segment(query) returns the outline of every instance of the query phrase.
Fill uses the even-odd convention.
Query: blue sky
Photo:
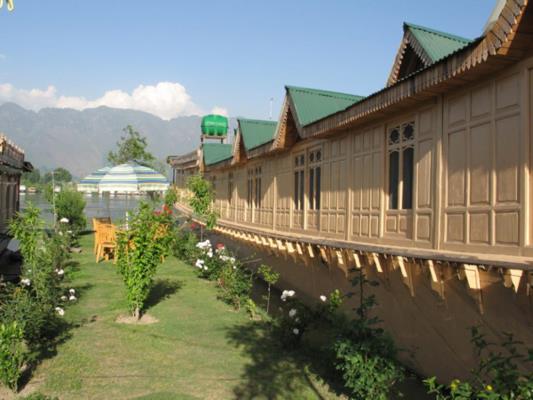
[[[16,11],[10,13],[4,8],[0,10],[0,91],[0,101],[12,100],[34,109],[46,106],[72,106],[80,108],[101,104],[131,104],[158,114],[158,107],[165,108],[159,114],[168,118],[175,115],[208,112],[215,106],[224,108],[233,116],[268,118],[270,97],[274,97],[274,118],[276,118],[284,95],[283,86],[289,84],[367,95],[383,87],[402,36],[402,22],[407,21],[471,38],[479,36],[494,5],[495,0],[328,0],[241,1],[111,0],[107,1],[57,0],[15,0]],[[131,93],[140,85],[145,85],[134,97]],[[179,85],[156,86],[160,81]],[[103,99],[104,93],[116,90]]]

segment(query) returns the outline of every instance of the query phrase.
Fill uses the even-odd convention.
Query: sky
[[[371,94],[384,86],[402,37],[402,23],[406,21],[470,38],[479,37],[495,4],[495,0],[232,0],[223,1],[188,0],[15,0],[15,11],[0,10],[0,102],[13,101],[27,108],[37,110],[44,107],[69,107],[81,109],[103,105],[147,111],[166,119],[184,115],[201,115],[210,111],[234,116],[268,119],[273,98],[273,119],[277,118],[283,101],[285,84],[331,90],[361,95]]]

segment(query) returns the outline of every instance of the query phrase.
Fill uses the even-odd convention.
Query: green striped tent
[[[167,178],[160,173],[150,168],[134,162],[130,162],[110,168],[101,179],[98,184],[98,192],[109,192],[126,193],[136,192],[167,191],[169,184]]]

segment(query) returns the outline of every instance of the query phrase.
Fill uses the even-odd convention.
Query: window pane
[[[412,148],[408,148],[403,150],[403,183],[402,206],[403,209],[412,209],[413,189],[414,149]]]
[[[322,168],[318,167],[315,169],[316,177],[316,181],[315,200],[315,208],[320,211],[320,206],[321,186],[321,169]]]
[[[397,127],[389,133],[389,144],[394,144],[399,143],[400,135]]]
[[[414,129],[412,124],[409,124],[405,126],[403,130],[403,140],[407,141],[413,139],[414,135]]]
[[[389,154],[389,209],[398,209],[398,195],[399,173],[399,151],[394,151]]]
[[[309,209],[314,209],[314,170],[312,167],[309,172]]]
[[[299,200],[299,192],[298,194],[299,187],[299,172],[295,172],[294,175],[294,208],[297,209],[299,208],[298,202]]]
[[[300,210],[303,210],[304,206],[304,170],[300,171],[300,177],[299,182],[300,186],[299,191],[300,196],[299,207]]]

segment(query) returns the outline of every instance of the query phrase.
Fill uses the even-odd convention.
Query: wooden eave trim
[[[387,82],[387,86],[390,86],[397,82],[399,72],[408,43],[406,39],[404,33],[401,43],[399,47],[390,73]]]

